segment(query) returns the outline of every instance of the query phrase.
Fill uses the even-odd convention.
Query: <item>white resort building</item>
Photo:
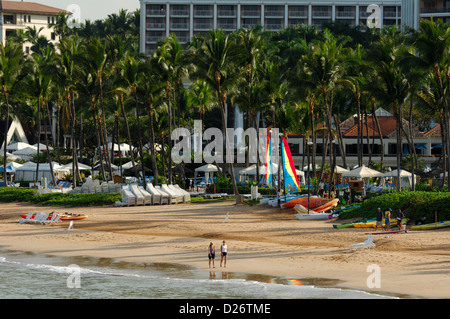
[[[140,45],[142,53],[149,53],[153,51],[158,40],[174,33],[180,42],[188,43],[194,35],[203,33],[213,29],[221,29],[231,32],[243,28],[250,28],[260,24],[265,30],[277,31],[287,27],[301,24],[308,25],[321,25],[328,22],[343,22],[353,26],[367,25],[367,20],[375,11],[368,11],[368,7],[375,4],[379,7],[379,23],[381,27],[389,25],[417,27],[420,19],[433,17],[445,20],[450,19],[450,0],[312,0],[238,0],[140,0],[141,6],[141,32]]]

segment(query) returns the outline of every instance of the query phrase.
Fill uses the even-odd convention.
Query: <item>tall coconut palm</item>
[[[232,49],[232,43],[229,36],[223,30],[219,29],[210,31],[202,40],[201,44],[195,56],[197,66],[199,71],[198,76],[206,81],[215,89],[220,107],[222,119],[222,132],[225,138],[225,147],[228,151],[230,143],[226,128],[226,121],[228,93],[233,80],[234,65],[233,63],[234,59]],[[239,191],[238,191],[235,177],[233,161],[227,162],[224,157],[224,165],[229,164],[230,173],[237,204],[240,200]]]
[[[103,40],[95,36],[85,47],[83,53],[75,55],[75,59],[80,62],[83,66],[85,68],[94,75],[98,82],[99,92],[99,101],[101,113],[101,121],[103,138],[105,142],[105,146],[104,151],[108,166],[109,172],[109,178],[112,178],[112,169],[110,151],[107,146],[108,135],[106,125],[106,113],[104,103],[104,76],[105,76],[108,59],[106,45]]]
[[[379,41],[375,44],[373,49],[370,53],[377,80],[377,86],[373,88],[374,95],[381,101],[390,106],[393,113],[396,119],[397,153],[398,182],[400,180],[400,169],[402,153],[402,138],[403,116],[402,108],[409,94],[409,87],[408,80],[404,71],[404,62],[403,58],[406,56],[409,49],[405,44],[405,40],[402,34],[395,30],[386,30],[381,36]],[[400,190],[400,184],[399,182],[396,189]]]
[[[160,73],[165,84],[166,98],[166,102],[168,110],[169,132],[172,132],[172,120],[174,119],[173,114],[172,100],[174,100],[178,109],[180,108],[181,98],[182,80],[184,76],[187,76],[188,72],[186,66],[184,56],[184,50],[174,34],[171,34],[168,38],[159,43],[158,48],[155,52],[152,61],[153,61],[155,70]],[[168,157],[169,159],[168,174],[169,183],[172,184],[172,144],[169,139],[169,152]]]
[[[3,178],[5,186],[7,186],[7,176],[6,172],[7,156],[7,141],[10,119],[10,103],[9,96],[11,92],[23,78],[21,71],[22,64],[24,60],[22,45],[17,44],[7,40],[5,43],[0,43],[0,83],[2,94],[6,107],[5,121],[4,138],[4,154],[3,163],[4,169]]]
[[[450,191],[450,109],[449,107],[450,93],[445,91],[443,77],[447,78],[447,85],[450,85],[450,55],[450,28],[441,20],[436,21],[424,19],[419,22],[419,30],[414,42],[414,47],[417,49],[419,62],[418,65],[426,68],[432,71],[436,79],[442,99],[444,107],[444,116],[443,127],[447,152],[446,161],[448,183],[448,188]]]
[[[141,114],[140,107],[141,101],[138,100],[138,88],[140,84],[140,79],[147,69],[148,66],[142,61],[131,56],[127,56],[119,65],[121,79],[124,81],[125,85],[129,91],[129,93],[133,99],[135,107],[135,112],[137,121],[138,137],[138,144],[141,162],[142,171],[144,187],[146,187],[145,171],[144,162],[143,146],[142,139],[143,139],[141,126],[141,122],[140,118]]]

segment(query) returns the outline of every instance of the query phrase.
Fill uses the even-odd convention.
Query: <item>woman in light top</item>
[[[224,262],[224,267],[226,267],[227,255],[227,246],[225,240],[224,240],[222,245],[221,246],[221,260],[220,267],[222,267],[222,263]]]

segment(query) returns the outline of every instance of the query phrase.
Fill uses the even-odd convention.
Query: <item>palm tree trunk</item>
[[[6,115],[5,122],[6,120],[4,131],[4,150],[3,157],[4,155],[3,162],[4,171],[3,174],[3,178],[5,187],[8,187],[7,178],[6,168],[7,164],[7,142],[9,126],[10,107],[9,105],[8,94],[5,86],[2,86],[2,92],[5,99],[6,105]]]
[[[152,149],[151,150],[152,166],[154,174],[154,181],[155,179],[154,185],[157,186],[158,184],[158,170],[156,160],[155,138],[154,132],[153,121],[153,110],[152,103],[149,99],[148,103],[149,111],[149,145]]]
[[[371,104],[371,109],[372,113],[377,129],[379,136],[381,147],[381,158],[380,165],[382,171],[384,164],[384,156],[385,150],[384,143],[384,139],[379,122],[376,114],[375,105],[375,101],[373,100]]]
[[[45,134],[46,147],[48,162],[49,162],[50,172],[51,173],[53,186],[56,186],[56,182],[55,177],[53,170],[53,168],[51,156],[49,148],[49,142],[47,134],[47,130],[46,129]],[[51,116],[50,111],[48,106],[48,102],[45,103],[46,107],[46,110],[48,118],[48,122],[50,126],[51,124]]]
[[[127,117],[125,112],[124,105],[123,95],[121,93],[120,98],[120,100],[122,115],[124,119],[125,125],[127,132],[128,144],[129,142],[130,148],[132,144],[132,142],[129,125]],[[137,171],[135,168],[135,162],[133,150],[130,150],[130,155],[133,169],[135,172],[136,177],[138,177],[139,176]]]
[[[102,75],[100,70],[98,73],[99,84],[100,94],[100,103],[102,114],[102,121],[103,133],[106,145],[105,148],[106,152],[105,153],[107,161],[108,167],[109,165],[109,171],[110,177],[111,179],[113,175],[112,172],[111,158],[109,154],[109,150],[107,146],[108,141],[107,140],[108,135],[107,134],[105,112],[103,100],[103,92]]]
[[[169,137],[169,142],[168,167],[168,183],[172,185],[172,158],[171,154],[172,150],[172,145],[170,137],[171,137],[172,127],[172,111],[170,97],[171,99],[171,92],[170,85],[167,81],[166,86],[166,95],[168,110],[168,117]]]
[[[144,188],[148,187],[147,186],[147,185],[145,177],[145,173],[144,158],[142,142],[142,133],[140,121],[140,111],[136,91],[134,90],[133,94],[134,96],[136,112],[136,116],[138,131],[138,142],[140,155],[142,172],[143,184]]]

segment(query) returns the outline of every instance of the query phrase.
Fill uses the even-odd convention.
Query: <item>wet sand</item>
[[[28,251],[65,256],[85,256],[113,258],[134,262],[151,262],[185,264],[208,271],[208,245],[212,241],[216,247],[215,270],[300,278],[324,278],[341,280],[341,287],[355,288],[378,293],[404,294],[415,298],[450,298],[450,228],[430,231],[409,231],[405,233],[375,236],[376,247],[372,249],[349,250],[345,245],[358,243],[365,240],[370,229],[334,229],[331,225],[345,221],[330,220],[322,221],[297,221],[293,211],[277,209],[264,205],[235,205],[233,201],[222,202],[156,206],[114,207],[51,208],[21,203],[0,204],[0,245],[12,250]],[[57,226],[19,224],[19,214],[37,211],[50,211],[80,213],[89,215],[88,219],[74,222],[74,231],[63,231],[68,223]],[[229,251],[227,268],[220,268],[219,248],[222,240],[226,240]],[[380,270],[380,288],[367,286],[372,283],[371,264]],[[229,219],[225,220],[228,212]]]

